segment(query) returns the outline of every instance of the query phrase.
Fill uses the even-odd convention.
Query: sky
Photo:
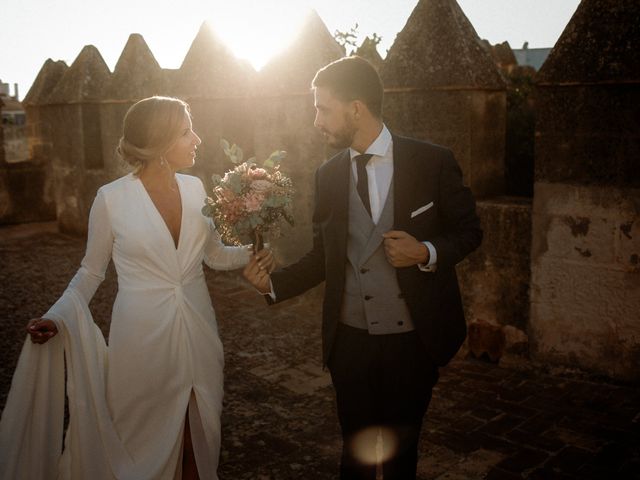
[[[142,34],[162,68],[179,68],[202,22],[207,20],[237,56],[247,59],[258,69],[267,62],[270,56],[288,45],[295,36],[305,15],[312,9],[318,13],[332,34],[337,30],[348,31],[358,23],[358,43],[374,33],[382,37],[378,52],[384,57],[419,0],[65,0],[0,0],[0,80],[11,85],[10,92],[14,94],[13,83],[19,83],[19,98],[23,99],[47,58],[71,64],[85,45],[96,45],[112,72],[131,32]],[[512,48],[521,48],[526,40],[531,48],[553,47],[581,0],[458,0],[459,4],[481,38],[489,40],[493,44],[508,41]]]

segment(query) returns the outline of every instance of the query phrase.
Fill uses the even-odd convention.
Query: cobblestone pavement
[[[640,479],[640,389],[636,386],[617,385],[573,375],[551,375],[535,369],[510,369],[475,360],[457,359],[441,371],[422,434],[419,479],[457,480],[488,479]],[[302,298],[269,308],[236,274],[207,271],[207,278],[218,319],[226,357],[225,397],[220,475],[222,480],[337,479],[340,440],[330,379],[320,366],[319,291],[313,291]],[[0,368],[0,407],[4,405],[11,377],[25,335],[23,328],[28,318],[42,314],[64,289],[82,258],[85,241],[57,233],[52,224],[0,228],[0,337],[2,344]],[[116,286],[112,267],[90,306],[103,331],[108,334],[108,320]]]

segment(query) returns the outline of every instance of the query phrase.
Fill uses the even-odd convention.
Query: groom
[[[376,449],[382,461],[384,480],[408,480],[416,477],[418,442],[423,418],[431,398],[432,389],[438,378],[438,367],[447,364],[465,340],[466,325],[454,266],[480,245],[482,234],[471,191],[463,185],[461,171],[449,149],[390,133],[382,120],[383,85],[375,69],[364,59],[354,56],[337,60],[318,71],[312,83],[316,112],[315,124],[332,147],[345,149],[322,165],[316,172],[312,249],[296,263],[269,275],[256,256],[244,271],[246,278],[272,303],[289,299],[325,281],[322,330],[324,363],[329,367],[337,399],[337,408],[344,443],[340,470],[342,479],[376,479]]]

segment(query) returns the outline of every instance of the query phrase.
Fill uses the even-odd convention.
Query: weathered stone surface
[[[455,0],[420,0],[390,49],[381,72],[386,87],[419,87],[423,88],[444,87],[467,87],[486,88],[502,90],[505,85],[489,53],[483,46],[473,27]]]
[[[64,73],[50,95],[46,99],[46,104],[75,103],[102,100],[111,78],[111,74],[99,51],[93,45],[86,45],[71,65]]]
[[[605,187],[581,187],[576,185],[537,182],[534,196],[530,335],[534,357],[541,361],[566,365],[574,365],[620,379],[636,381],[640,378],[637,366],[640,362],[640,269],[638,262],[640,255],[640,190]]]
[[[165,76],[163,72],[142,36],[138,34],[131,34],[114,70],[111,82],[104,98],[112,100],[138,100],[150,96],[164,94],[168,90]]]
[[[229,96],[243,96],[249,93],[255,72],[253,68],[245,61],[238,60],[235,56],[217,35],[209,23],[204,22],[201,26],[175,77],[171,92],[181,98],[215,98]]]
[[[96,164],[96,159],[92,156],[101,153],[102,145],[101,135],[98,139],[85,135],[85,121],[93,123],[99,121],[100,110],[96,104],[71,104],[67,105],[52,105],[47,112],[48,120],[51,126],[51,178],[58,220],[61,230],[68,233],[86,234],[89,211],[98,188],[112,179],[104,165]]]
[[[502,355],[505,347],[505,335],[501,327],[494,325],[483,320],[478,320],[468,325],[468,336],[467,340],[468,348],[475,358],[486,358],[493,362],[497,362]]]
[[[7,165],[0,169],[0,224],[14,224],[41,221],[56,220],[56,211],[50,186],[47,168],[30,161]]]
[[[318,70],[327,64],[342,57],[345,53],[330,33],[322,20],[314,10],[307,17],[298,37],[294,39],[290,46],[267,63],[259,73],[258,80],[257,95],[261,96],[274,95],[286,95],[299,94],[306,95],[311,87],[311,82]]]
[[[522,356],[527,356],[529,351],[529,341],[528,336],[524,331],[510,325],[508,325],[501,328],[504,334],[505,344],[505,353]]]
[[[506,113],[506,92],[466,91],[440,91],[398,92],[392,91],[385,94],[384,111],[384,119],[390,129],[396,133],[422,139],[448,147],[452,150],[463,171],[465,184],[470,186],[476,198],[484,198],[504,193],[504,160]]]
[[[0,167],[4,166],[6,162],[4,148],[0,148]],[[1,121],[0,123],[0,145],[4,145],[4,128]],[[0,99],[0,113],[4,105],[4,103],[1,97]]]
[[[482,246],[457,266],[465,308],[466,317],[469,324],[481,321],[500,327],[511,326],[525,332],[528,324],[531,235],[531,200],[509,197],[501,197],[491,200],[478,201],[477,209],[484,233]]]
[[[64,61],[54,61],[50,58],[46,60],[27,94],[23,99],[22,103],[25,107],[41,105],[47,102],[48,97],[52,92],[69,67]]]
[[[640,187],[640,89],[640,84],[630,85],[621,83],[616,85],[612,84],[561,86],[538,86],[536,95],[537,117],[536,122],[535,181],[627,187]]]
[[[637,83],[640,78],[640,32],[638,28],[640,21],[640,3],[635,0],[583,0],[557,42],[538,74],[537,81],[541,83],[560,84],[601,82],[624,83],[629,81]]]

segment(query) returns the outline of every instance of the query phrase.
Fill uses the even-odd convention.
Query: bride
[[[134,167],[134,172],[99,188],[91,209],[85,258],[63,295],[42,318],[31,320],[26,327],[33,343],[25,342],[0,425],[0,478],[143,479],[217,478],[223,386],[223,351],[202,267],[203,261],[213,269],[236,269],[248,263],[250,255],[248,248],[224,246],[211,221],[200,213],[206,194],[200,179],[175,172],[193,165],[200,139],[193,130],[188,105],[177,98],[151,97],[134,104],[127,112],[118,149],[120,156]],[[88,306],[112,258],[118,275],[118,291],[113,308],[108,345],[91,317]],[[65,359],[70,419],[62,449]],[[272,253],[263,250],[257,254],[266,270],[274,268]]]

